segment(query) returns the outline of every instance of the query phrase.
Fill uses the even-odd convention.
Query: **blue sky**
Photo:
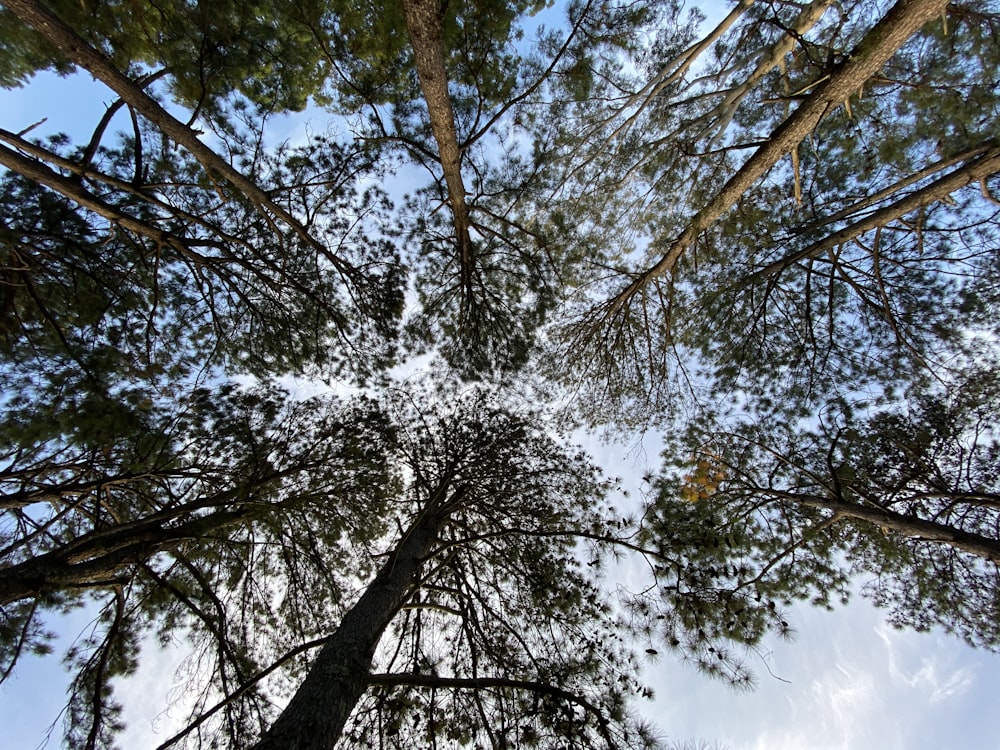
[[[755,692],[738,693],[665,658],[649,671],[649,679],[658,688],[652,716],[673,740],[700,738],[715,741],[734,750],[837,750],[944,750],[948,748],[993,748],[1000,746],[996,717],[1000,715],[1000,658],[965,647],[959,640],[939,633],[923,634],[895,630],[885,624],[883,614],[858,597],[850,606],[831,613],[805,608],[794,609],[789,620],[799,632],[795,642],[771,644],[769,665],[775,677],[770,676],[762,664],[756,669],[759,682]]]
[[[704,741],[714,750],[990,750],[1000,747],[1000,655],[970,648],[959,639],[939,631],[926,633],[895,629],[886,623],[884,614],[856,593],[849,604],[830,612],[803,605],[791,607],[787,619],[795,631],[794,641],[771,640],[747,658],[757,677],[757,688],[745,693],[707,677],[664,651],[646,664],[645,680],[655,689],[654,701],[641,704],[641,713],[660,728],[669,742]],[[625,477],[623,485],[637,498],[646,463],[656,463],[659,449],[648,440],[646,446],[588,443],[588,448],[611,475]],[[615,572],[629,581],[627,569]]]
[[[759,687],[752,693],[738,693],[664,654],[647,666],[647,679],[656,691],[656,701],[642,705],[643,711],[672,741],[703,740],[736,750],[833,750],[843,748],[854,750],[937,750],[1000,747],[1000,656],[967,648],[957,639],[941,633],[920,634],[888,628],[882,615],[857,596],[852,604],[833,613],[796,607],[788,618],[799,634],[794,643],[771,643],[765,648],[772,677],[762,661],[757,668]],[[81,76],[66,80],[43,74],[27,89],[0,92],[0,127],[17,132],[45,116],[49,120],[33,134],[67,131],[85,137],[113,98],[104,88]],[[0,687],[0,724],[5,730],[0,744],[13,750],[38,747],[61,708],[67,679],[57,653],[54,657],[25,657],[12,680]],[[149,646],[139,674],[119,691],[121,697],[132,704],[127,715],[130,727],[121,743],[124,748],[153,747],[166,738],[176,718],[161,713],[182,682],[174,682],[178,655]],[[638,477],[644,472],[624,447],[593,444],[589,446],[611,474]],[[54,624],[63,635],[75,635],[87,628],[88,615],[78,612]]]

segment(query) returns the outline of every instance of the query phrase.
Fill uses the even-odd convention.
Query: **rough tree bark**
[[[928,22],[944,13],[948,0],[899,0],[865,36],[837,70],[808,96],[799,107],[774,130],[768,139],[689,222],[685,230],[671,242],[660,260],[640,274],[606,305],[611,312],[626,304],[656,278],[669,274],[696,237],[736,204],[740,197],[781,159],[811,133],[826,114],[849,99],[871,76],[877,72],[908,39]]]
[[[405,18],[421,89],[427,106],[433,135],[438,146],[439,157],[448,193],[448,200],[453,214],[456,242],[459,255],[463,302],[471,301],[474,264],[466,191],[461,170],[461,149],[458,142],[454,113],[448,91],[448,79],[443,41],[442,20],[443,6],[439,0],[403,0]]]
[[[996,563],[1000,563],[1000,544],[997,540],[940,523],[902,514],[882,508],[851,503],[836,499],[801,495],[790,495],[789,499],[804,506],[832,511],[835,517],[856,519],[871,522],[885,529],[913,539],[943,544]]]
[[[178,517],[175,512],[155,514],[151,517],[103,530],[90,532],[57,549],[0,569],[0,606],[23,599],[41,597],[57,591],[105,586],[127,577],[130,568],[148,561],[157,554],[174,548],[188,540],[204,539],[207,534],[246,521],[255,512],[248,507],[229,511],[218,511],[175,525],[167,525]]]
[[[303,682],[284,711],[253,750],[330,750],[335,746],[355,706],[371,683],[371,669],[374,652],[387,626],[410,597],[417,583],[421,566],[435,545],[444,517],[440,512],[441,504],[433,502],[405,534],[356,604],[345,614],[339,626],[323,647]]]

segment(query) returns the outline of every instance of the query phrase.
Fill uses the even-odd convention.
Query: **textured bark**
[[[471,297],[474,261],[470,231],[470,222],[465,188],[461,170],[461,149],[458,142],[454,114],[448,90],[448,80],[442,34],[442,20],[443,6],[440,0],[403,0],[405,18],[421,89],[428,108],[432,132],[436,141],[454,220],[454,227],[460,263],[461,281],[465,299]]]
[[[781,159],[810,134],[827,113],[847,100],[873,75],[877,72],[908,39],[928,22],[943,13],[949,0],[899,0],[862,40],[830,78],[803,101],[800,107],[778,126],[767,140],[691,220],[685,230],[672,242],[660,260],[641,274],[615,297],[611,305],[612,309],[622,306],[643,289],[654,279],[671,273],[678,261],[697,236],[737,203],[740,197]]]
[[[127,575],[130,567],[146,562],[158,553],[174,548],[186,541],[204,538],[207,534],[246,521],[253,513],[248,507],[231,511],[210,513],[179,524],[165,527],[170,519],[160,515],[105,530],[90,532],[60,548],[0,569],[0,605],[28,598],[38,597],[58,591],[107,585]]]
[[[339,626],[324,646],[303,682],[284,711],[253,750],[328,750],[335,746],[355,706],[370,684],[372,658],[383,633],[395,615],[408,600],[417,582],[421,564],[433,549],[442,519],[429,510],[412,526],[355,605],[346,613]]]
[[[833,511],[835,515],[844,518],[852,518],[872,522],[887,530],[914,539],[944,544],[984,559],[1000,564],[1000,542],[994,539],[946,525],[876,507],[862,505],[826,498],[796,495],[791,497],[793,501],[805,506]]]
[[[324,254],[339,271],[345,273],[355,270],[345,261],[329,253],[296,218],[279,206],[259,187],[199,140],[198,133],[172,116],[143,90],[143,86],[127,77],[100,51],[92,47],[73,29],[35,0],[4,0],[3,5],[23,22],[31,27],[59,49],[66,58],[87,71],[118,94],[122,100],[157,126],[171,139],[185,148],[209,171],[229,182],[261,210],[281,220],[306,242]]]
[[[886,225],[924,206],[943,200],[956,191],[968,185],[1000,172],[1000,148],[990,148],[975,159],[902,198],[831,234],[805,248],[767,266],[748,277],[741,285],[746,285],[763,278],[776,275],[798,262],[818,256],[867,232]]]

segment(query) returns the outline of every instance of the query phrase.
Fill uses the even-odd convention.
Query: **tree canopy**
[[[92,77],[109,91],[105,115],[69,134],[44,132],[44,123],[0,122],[0,682],[27,652],[49,649],[49,620],[82,605],[97,611],[97,628],[72,648],[65,740],[70,747],[112,747],[121,724],[115,682],[136,670],[140,643],[186,637],[195,661],[185,724],[163,747],[654,747],[659,735],[634,717],[634,698],[644,696],[640,654],[675,650],[709,674],[743,685],[753,680],[747,657],[765,638],[788,635],[793,602],[833,607],[860,589],[900,627],[950,630],[977,648],[1000,647],[1000,536],[997,354],[1000,13],[990,2],[730,2],[712,19],[673,0],[449,3],[71,2],[4,0],[0,9],[0,86],[31,88],[39,71]],[[570,427],[662,438],[662,463],[632,498],[572,443]],[[329,131],[275,140],[271,119],[310,106],[336,123]],[[613,577],[617,560],[638,566],[628,591]],[[313,396],[287,391],[288,376],[309,379]]]

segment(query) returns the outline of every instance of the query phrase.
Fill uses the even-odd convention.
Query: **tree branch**
[[[775,276],[796,263],[809,258],[816,257],[867,232],[884,226],[888,223],[931,203],[942,200],[959,189],[1000,171],[1000,147],[991,147],[965,165],[898,200],[798,251],[768,265],[741,280],[739,286],[748,286],[764,278]]]
[[[175,744],[203,724],[216,713],[224,708],[249,691],[262,680],[271,674],[286,663],[297,656],[325,644],[330,637],[323,637],[303,644],[287,652],[276,661],[266,668],[255,674],[240,685],[236,690],[214,706],[200,714],[198,718],[156,748],[156,750],[165,750]]]
[[[602,710],[585,698],[575,693],[543,682],[505,678],[457,678],[441,677],[434,675],[405,673],[407,674],[370,674],[368,680],[371,685],[390,687],[408,686],[441,689],[480,690],[493,688],[524,691],[552,696],[580,706],[597,718],[599,730],[610,743],[607,728],[609,721]]]
[[[209,173],[214,172],[229,182],[255,204],[267,219],[268,212],[282,221],[308,244],[321,253],[343,274],[350,275],[356,270],[346,261],[332,253],[309,233],[297,219],[278,205],[257,185],[199,140],[198,133],[171,115],[136,83],[126,76],[102,53],[93,47],[71,27],[35,0],[5,0],[4,6],[22,21],[34,29],[63,53],[67,59],[85,69],[117,93],[122,100],[157,126],[170,138],[187,149]]]
[[[766,144],[754,153],[705,206],[692,217],[684,231],[672,241],[659,261],[641,273],[609,302],[613,311],[627,303],[656,278],[672,273],[676,264],[696,238],[726,211],[730,209],[751,186],[808,135],[831,110],[849,99],[871,75],[878,71],[907,40],[927,23],[941,14],[948,0],[899,0],[866,35],[829,79],[805,99],[800,107],[787,118],[773,131]]]

